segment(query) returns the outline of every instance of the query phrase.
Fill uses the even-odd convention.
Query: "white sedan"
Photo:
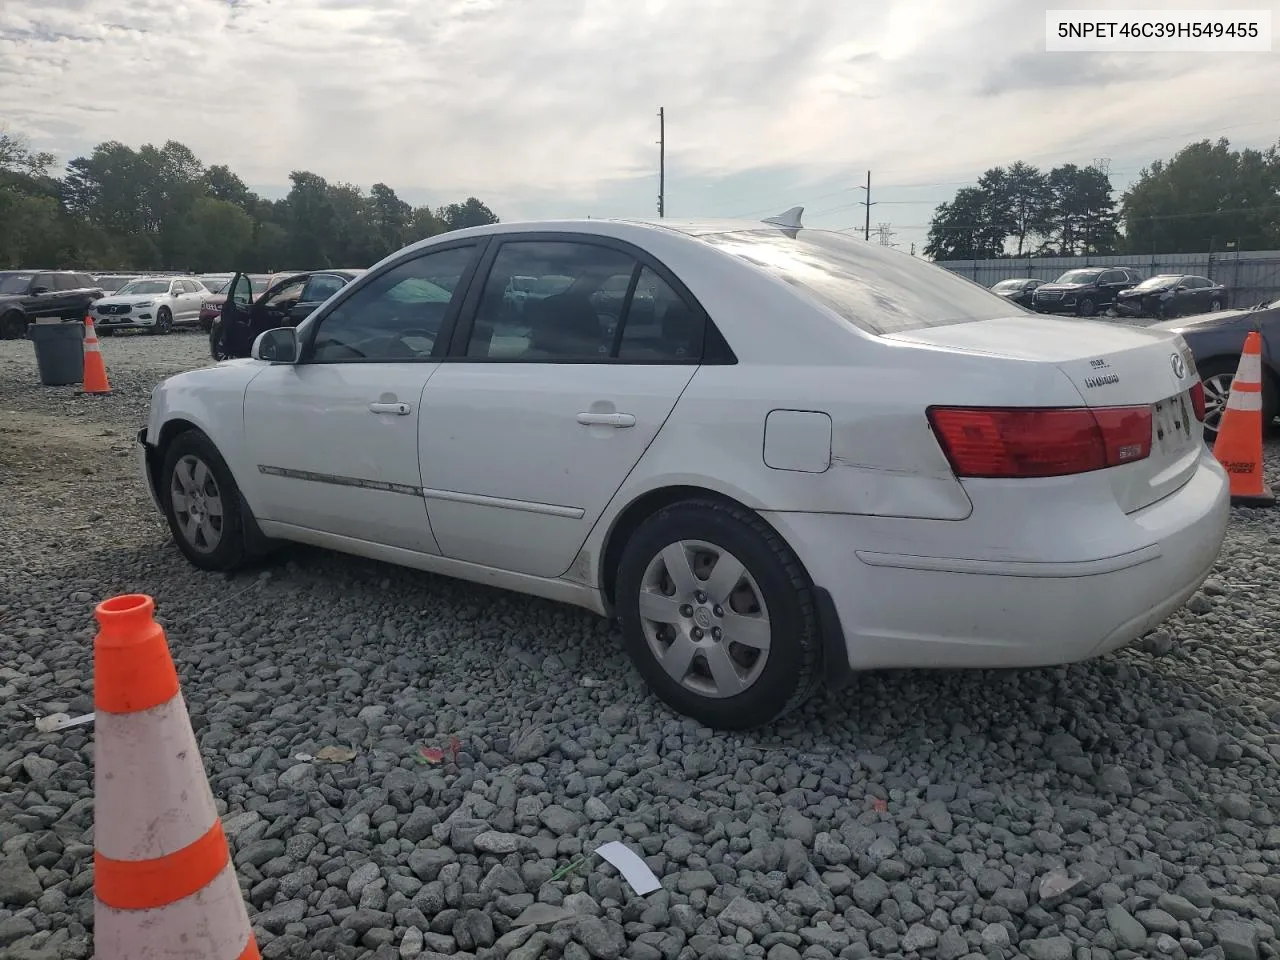
[[[201,305],[210,292],[201,281],[193,277],[147,277],[132,280],[114,293],[95,301],[92,307],[94,323],[99,332],[108,335],[119,329],[145,329],[150,333],[167,334],[177,325],[198,324]]]
[[[329,299],[298,327],[263,332],[249,357],[175,375],[157,386],[139,448],[146,480],[182,551],[199,569],[226,570],[281,540],[302,542],[558,600],[620,618],[626,649],[655,692],[675,709],[721,729],[758,726],[799,705],[822,683],[841,686],[855,669],[916,667],[1024,667],[1077,661],[1112,651],[1157,626],[1198,588],[1218,556],[1228,518],[1228,478],[1202,442],[1203,393],[1190,352],[1176,334],[1029,314],[939,266],[837,233],[801,228],[796,210],[768,222],[599,221],[499,224],[453,232],[401,249]]]

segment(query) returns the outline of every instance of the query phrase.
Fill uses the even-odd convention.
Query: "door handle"
[[[408,415],[411,410],[410,405],[404,402],[373,402],[369,404],[369,410],[375,414],[390,414],[402,416]]]
[[[634,426],[636,422],[634,415],[623,413],[601,413],[579,412],[577,416],[577,422],[582,425],[599,425],[612,426],[618,428],[625,428]]]

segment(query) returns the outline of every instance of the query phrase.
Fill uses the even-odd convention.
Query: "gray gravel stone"
[[[14,851],[0,860],[0,904],[14,906],[22,906],[35,901],[41,896],[42,887],[38,878],[30,866],[24,853]]]

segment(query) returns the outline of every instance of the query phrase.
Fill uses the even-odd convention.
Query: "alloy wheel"
[[[759,679],[769,655],[773,631],[762,591],[743,563],[726,550],[704,541],[683,540],[670,544],[651,560],[642,579],[638,603],[643,634],[653,656],[671,678],[698,696],[720,699],[743,693]]]
[[[1221,373],[1210,376],[1203,380],[1203,386],[1205,402],[1205,411],[1204,424],[1207,429],[1215,433],[1218,431],[1230,391],[1233,375],[1228,373]]]
[[[170,497],[174,514],[186,542],[199,553],[211,553],[216,550],[222,538],[224,515],[222,497],[212,471],[203,460],[191,453],[179,459],[173,470],[170,487]]]

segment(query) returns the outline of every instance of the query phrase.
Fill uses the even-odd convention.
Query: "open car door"
[[[228,286],[220,316],[213,321],[210,332],[210,349],[214,360],[221,360],[248,355],[252,344],[251,340],[243,346],[243,353],[237,350],[247,337],[253,298],[252,285],[249,277],[246,273],[237,272]]]

